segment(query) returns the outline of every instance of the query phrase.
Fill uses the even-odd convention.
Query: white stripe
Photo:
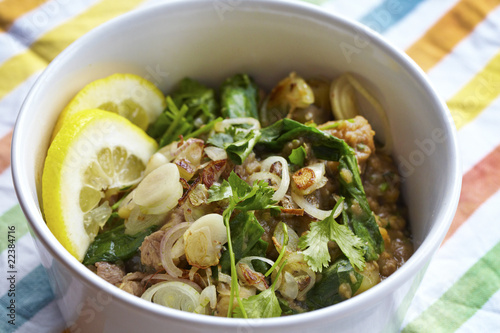
[[[500,120],[500,97],[495,100],[473,121],[469,123],[458,131],[458,144],[462,161],[464,174],[467,172],[478,163],[500,144],[500,132],[499,128]]]
[[[10,166],[0,174],[0,216],[10,209],[18,203],[16,195],[14,190],[13,185],[11,174],[11,170]],[[1,238],[4,235],[0,235]]]
[[[465,333],[488,332],[500,332],[500,291],[498,291],[484,304],[482,308],[478,310],[475,314],[456,331],[456,333]]]
[[[500,48],[500,41],[499,37],[500,25],[500,6],[488,14],[486,19],[476,26],[476,29],[457,45],[450,54],[444,58],[433,68],[428,73],[429,78],[434,84],[439,95],[445,100],[452,98],[463,86],[473,79],[476,74],[481,71],[498,52]],[[496,82],[496,89],[500,89],[500,82]],[[488,81],[487,84],[492,84]]]
[[[15,244],[16,258],[15,264],[16,276],[16,281],[19,282],[42,262],[37,251],[31,235],[28,233],[18,239]],[[3,268],[5,275],[8,267],[8,248],[0,254],[0,266]],[[9,282],[5,277],[0,280],[0,295],[4,295],[9,289]],[[2,237],[6,237],[4,234]]]
[[[414,320],[424,311],[436,301],[475,264],[482,257],[497,244],[500,238],[500,228],[492,227],[492,223],[498,219],[498,211],[497,207],[500,207],[500,190],[479,207],[479,209],[470,217],[440,249],[431,262],[405,318],[402,327]],[[487,232],[478,232],[478,230],[487,230]]]
[[[38,71],[33,74],[26,80],[11,91],[2,99],[0,99],[0,137],[4,136],[13,129],[17,117],[20,109],[25,98],[42,71]]]
[[[53,301],[47,305],[39,311],[38,311],[36,315],[32,317],[30,321],[25,322],[15,333],[30,333],[34,332],[41,333],[45,333],[62,332],[66,327],[65,322],[55,301]]]
[[[418,5],[417,7],[402,20],[393,26],[384,33],[384,37],[388,38],[393,43],[398,47],[402,49],[406,49],[419,39],[430,28],[460,0],[441,0],[437,1],[433,0],[427,0]]]
[[[345,16],[351,19],[358,20],[360,19],[379,5],[384,0],[342,0],[340,1],[330,1],[322,5],[322,9],[323,8],[328,11]]]
[[[83,12],[92,5],[101,0],[50,0],[40,6],[18,18],[16,20],[7,33],[0,34],[0,45],[4,45],[0,54],[0,64],[6,60],[24,51],[36,40],[44,34],[72,18]]]

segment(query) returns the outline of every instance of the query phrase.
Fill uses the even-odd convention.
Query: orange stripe
[[[464,38],[471,33],[480,22],[484,20],[488,13],[500,4],[500,0],[461,0],[416,42],[405,52],[420,65],[423,70],[427,72],[442,59]]]
[[[455,232],[485,201],[500,189],[500,160],[500,144],[488,155],[464,175],[462,185],[461,193],[458,208],[455,217],[443,243],[447,241]]]
[[[0,173],[1,173],[8,168],[11,162],[11,155],[10,155],[12,136],[12,131],[10,131],[10,132],[0,139]]]
[[[11,26],[15,20],[19,17],[43,4],[47,0],[4,0],[0,2],[0,31],[7,31]]]

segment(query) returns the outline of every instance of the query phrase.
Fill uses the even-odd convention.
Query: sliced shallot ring
[[[220,132],[224,132],[229,126],[243,124],[248,124],[252,126],[249,130],[259,129],[261,128],[260,123],[258,120],[252,117],[238,117],[240,118],[235,118],[225,119],[221,122],[216,123],[214,126],[215,131]]]
[[[274,194],[272,199],[278,202],[281,201],[287,192],[290,184],[290,178],[288,169],[288,165],[287,161],[283,157],[277,156],[271,156],[264,160],[261,164],[262,170],[269,171],[274,163],[277,162],[281,163],[282,168],[281,181],[278,188]]]
[[[167,230],[167,231],[162,239],[160,246],[161,254],[162,265],[167,273],[173,277],[178,277],[182,276],[182,270],[175,266],[172,256],[172,248],[174,244],[177,240],[183,236],[184,232],[188,229],[192,222],[184,222],[179,224],[178,224]]]
[[[142,280],[143,284],[150,280],[172,281],[176,281],[184,283],[189,285],[195,289],[197,291],[201,293],[202,289],[199,285],[192,281],[188,279],[177,278],[166,274],[152,274],[145,276]]]
[[[319,220],[323,220],[330,216],[333,210],[323,210],[316,207],[305,199],[305,197],[297,193],[292,190],[291,194],[292,198],[299,207],[303,209],[306,213],[315,218]],[[334,213],[333,217],[336,218],[340,215],[343,209],[343,205],[340,205]]]

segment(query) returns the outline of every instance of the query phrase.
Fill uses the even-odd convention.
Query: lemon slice
[[[123,117],[102,110],[94,109],[76,113],[67,119],[48,149],[42,179],[42,198],[45,217],[48,227],[65,248],[80,261],[82,261],[89,245],[112,212],[107,201],[102,200],[106,194],[126,186],[138,183],[141,179],[146,165],[150,157],[157,149],[157,143],[142,130]]]
[[[118,73],[105,78],[94,81],[85,86],[69,103],[60,115],[53,132],[53,139],[66,119],[78,111],[96,108],[116,113],[126,118],[144,130],[146,130],[149,124],[153,123],[165,108],[166,104],[165,97],[161,91],[151,82],[139,76],[132,74],[122,74]]]

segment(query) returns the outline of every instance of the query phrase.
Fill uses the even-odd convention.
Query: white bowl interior
[[[359,75],[384,106],[391,123],[391,134],[394,139],[394,157],[404,177],[404,198],[409,207],[411,227],[417,250],[425,241],[429,243],[426,250],[417,251],[414,261],[422,264],[436,248],[444,236],[456,207],[459,176],[454,133],[445,108],[430,89],[420,70],[403,55],[399,54],[373,34],[360,27],[306,5],[259,1],[239,2],[225,11],[213,5],[217,2],[200,1],[190,5],[180,2],[141,11],[99,28],[70,47],[55,60],[41,77],[25,102],[15,131],[13,158],[15,182],[20,199],[35,232],[59,259],[72,265],[72,259],[60,246],[45,225],[39,207],[42,168],[50,134],[60,111],[76,92],[89,82],[116,72],[132,72],[146,77],[166,92],[182,78],[189,76],[216,87],[227,77],[238,72],[249,73],[259,84],[268,89],[293,70],[303,76],[332,78],[342,72],[349,71]],[[379,136],[383,141],[383,134],[375,115],[365,114],[374,124]],[[396,285],[399,272],[383,283]],[[414,274],[419,267],[415,267],[406,274]],[[89,273],[84,279],[93,279]]]

